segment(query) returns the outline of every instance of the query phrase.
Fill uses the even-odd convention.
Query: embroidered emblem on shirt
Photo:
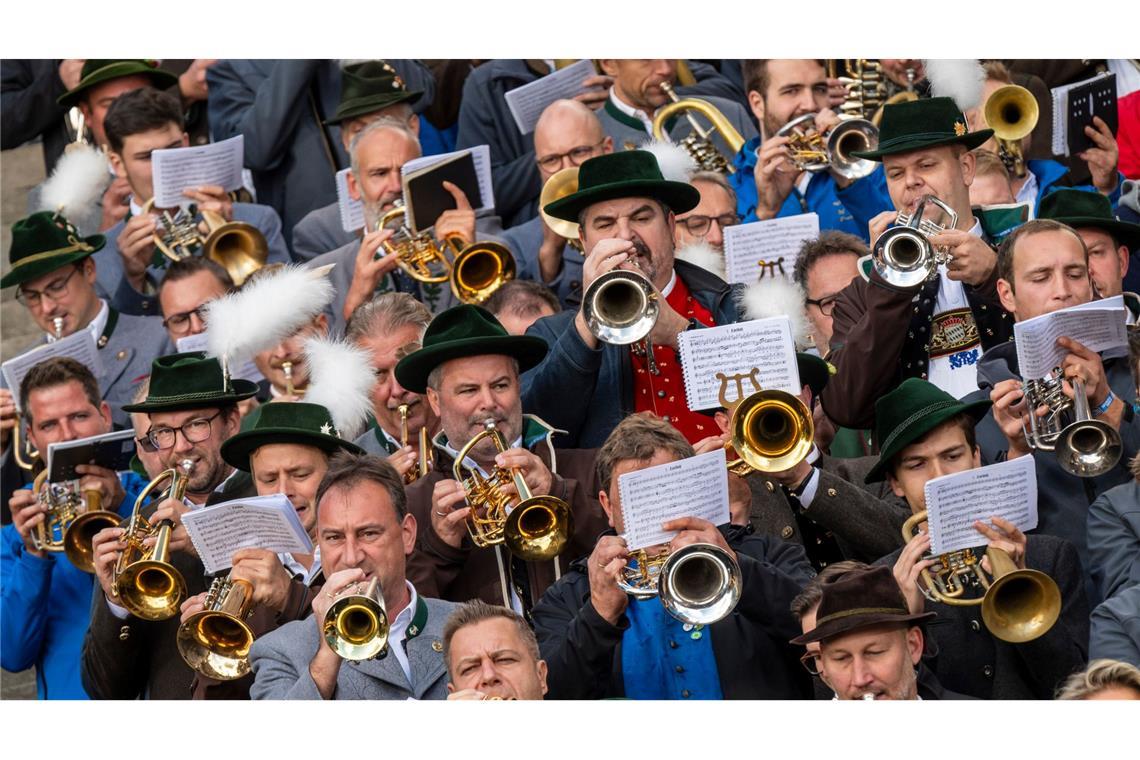
[[[971,311],[967,308],[942,313],[934,318],[932,325],[929,354],[932,359],[957,353],[976,346],[980,343],[979,333]]]

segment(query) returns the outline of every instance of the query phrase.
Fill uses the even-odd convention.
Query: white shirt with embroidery
[[[610,99],[616,108],[623,113],[640,121],[645,127],[646,132],[651,135],[653,132],[653,119],[643,111],[625,103],[617,94],[615,88],[611,87],[610,92]]]
[[[955,344],[953,352],[936,358],[930,356],[928,367],[928,380],[958,400],[978,390],[977,377],[977,363],[983,353],[979,335],[967,343],[956,339],[955,325],[948,333]],[[937,294],[933,321],[926,341],[933,341],[940,322],[954,318],[955,311],[963,318],[968,318],[968,324],[974,324],[974,332],[978,332],[962,282],[949,278],[946,266],[941,264],[938,269],[940,277],[940,286]],[[981,223],[975,218],[973,227],[968,232],[974,236],[982,237]]]

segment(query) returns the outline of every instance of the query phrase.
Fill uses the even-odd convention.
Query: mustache
[[[645,243],[639,239],[635,239],[630,242],[630,244],[633,249],[636,256],[642,257],[647,259],[652,258],[651,251]]]

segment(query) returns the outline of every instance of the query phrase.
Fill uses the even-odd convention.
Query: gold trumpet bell
[[[326,643],[343,659],[357,661],[370,659],[377,656],[385,649],[389,633],[389,625],[378,580],[374,577],[363,590],[344,595],[335,600],[326,612],[322,627]]]
[[[464,247],[456,254],[451,267],[450,283],[453,294],[463,303],[482,305],[501,285],[515,278],[517,269],[513,255],[507,247],[495,242],[484,241],[473,243]]]
[[[64,535],[63,544],[65,554],[73,565],[84,572],[94,573],[93,546],[94,536],[101,530],[118,527],[122,521],[118,515],[107,510],[98,509],[82,514],[69,526]]]
[[[559,235],[569,241],[572,246],[581,250],[581,245],[579,239],[579,225],[573,222],[560,219],[548,215],[544,210],[546,205],[575,193],[578,189],[579,167],[573,166],[559,171],[552,175],[545,183],[541,191],[538,205],[541,216],[546,226]]]
[[[156,621],[168,619],[178,613],[181,601],[187,594],[185,582],[180,572],[168,563],[154,560],[143,560],[134,563],[127,567],[118,579],[118,594],[123,605],[136,616],[145,620]]]
[[[513,555],[525,561],[551,561],[563,551],[573,530],[573,518],[568,506],[563,500],[547,496],[533,496],[510,510],[504,528],[504,543]]]
[[[982,600],[981,613],[986,627],[995,637],[1010,643],[1022,643],[1034,640],[1048,631],[1058,620],[1062,603],[1059,589],[1055,581],[1043,572],[1030,569],[1017,569],[1011,558],[1004,551],[987,551],[995,579]]]
[[[1018,177],[1024,176],[1026,171],[1021,146],[1021,140],[1033,132],[1039,118],[1039,107],[1037,101],[1029,90],[1020,86],[1010,84],[995,90],[986,101],[983,112],[986,123],[994,132],[994,136],[998,143],[1000,156],[1009,169]]]
[[[795,466],[810,453],[814,438],[814,423],[810,411],[798,397],[781,390],[762,390],[747,396],[734,410],[730,421],[731,445],[749,466],[760,472],[779,472]]]
[[[179,627],[176,640],[179,651],[186,663],[197,672],[214,679],[225,681],[240,678],[250,672],[249,651],[255,638],[252,630],[244,621],[252,604],[252,586],[243,579],[232,580],[228,577],[215,579],[208,593],[205,608],[191,616]]]
[[[202,255],[219,264],[230,274],[235,286],[240,287],[251,274],[265,265],[268,257],[268,243],[261,231],[251,224],[238,221],[225,222],[223,217],[212,212],[203,211],[202,215],[210,231],[202,246]]]

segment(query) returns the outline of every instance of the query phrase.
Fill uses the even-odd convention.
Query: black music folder
[[[473,210],[480,208],[483,204],[472,154],[468,152],[406,175],[402,179],[404,198],[407,210],[407,223],[413,231],[418,232],[432,227],[443,212],[457,208],[455,198],[441,185],[446,180],[463,190]]]
[[[1053,89],[1052,94],[1054,103],[1053,150],[1054,155],[1074,156],[1095,146],[1091,139],[1084,133],[1084,127],[1092,126],[1094,116],[1102,118],[1115,135],[1118,129],[1116,75],[1110,72],[1084,81]]]
[[[128,429],[71,441],[51,444],[48,450],[49,472],[49,482],[63,482],[79,478],[74,468],[80,464],[95,464],[117,472],[129,469],[131,460],[135,453],[134,429]]]

